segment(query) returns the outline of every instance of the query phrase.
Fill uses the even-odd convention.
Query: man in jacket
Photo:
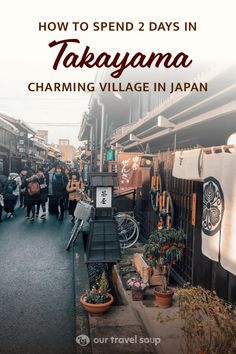
[[[68,181],[67,177],[66,177],[63,169],[59,166],[57,166],[54,173],[52,177],[52,195],[55,199],[56,213],[58,220],[63,221],[64,215],[64,203],[67,191],[66,192],[66,188]]]

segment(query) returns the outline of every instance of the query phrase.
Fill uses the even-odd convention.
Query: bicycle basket
[[[77,203],[76,208],[74,212],[75,219],[76,218],[85,221],[86,221],[90,218],[91,212],[93,206],[85,202],[81,201],[80,201],[78,202]]]

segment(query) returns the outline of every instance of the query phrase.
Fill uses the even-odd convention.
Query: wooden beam
[[[143,144],[162,137],[167,136],[171,134],[177,133],[179,131],[195,126],[210,120],[217,119],[221,118],[222,116],[223,115],[231,113],[236,111],[236,100],[216,108],[210,111],[201,114],[194,117],[193,118],[186,121],[178,124],[175,128],[162,130],[162,131],[151,135],[142,139],[137,143],[135,142],[124,147],[125,150],[129,149],[138,145],[139,144]]]
[[[131,127],[127,127],[126,131],[121,133],[111,141],[112,146],[119,141],[135,130],[139,128],[147,122],[159,115],[164,111],[179,102],[183,99],[188,97],[188,96],[193,94],[193,92],[174,92],[163,102],[158,106],[150,112],[148,112],[145,116],[138,119]],[[171,120],[176,117],[182,115],[182,114],[192,110],[192,109],[202,105],[223,94],[235,87],[236,85],[232,85],[227,88],[208,98],[199,102],[191,107],[180,112],[171,117],[166,117]],[[215,78],[219,74],[223,72],[216,69],[216,73],[215,71],[208,73],[205,77],[201,77],[201,81],[208,81]]]

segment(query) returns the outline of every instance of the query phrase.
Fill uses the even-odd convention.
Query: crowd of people
[[[0,223],[2,219],[4,211],[8,219],[13,218],[15,209],[18,206],[26,209],[26,219],[33,221],[37,218],[46,219],[48,207],[48,213],[56,216],[62,222],[64,218],[64,211],[68,210],[71,217],[71,221],[74,222],[74,212],[78,201],[81,200],[84,193],[84,186],[79,172],[75,169],[65,169],[59,165],[58,165],[46,170],[40,169],[37,172],[30,169],[24,169],[19,173],[16,171],[11,172],[8,176],[0,175]]]

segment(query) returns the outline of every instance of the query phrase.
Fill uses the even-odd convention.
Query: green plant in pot
[[[109,309],[112,304],[114,300],[113,296],[109,293],[109,285],[108,280],[107,280],[105,271],[104,271],[101,276],[98,288],[94,287],[90,290],[88,291],[80,297],[80,301],[86,311],[87,311],[93,316],[98,316],[103,314]]]
[[[165,308],[170,307],[172,303],[172,298],[174,293],[172,289],[168,288],[169,278],[172,265],[173,266],[179,261],[181,260],[185,246],[185,235],[182,229],[178,229],[172,228],[168,229],[164,228],[160,230],[155,230],[150,236],[147,243],[144,247],[144,251],[143,256],[147,264],[151,267],[160,271],[161,277],[161,286],[155,288],[155,291],[154,291],[157,303],[160,307]]]

